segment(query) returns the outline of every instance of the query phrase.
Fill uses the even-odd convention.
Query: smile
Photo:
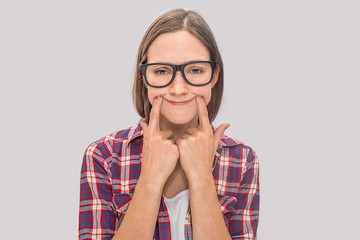
[[[176,101],[171,101],[165,98],[164,98],[167,102],[175,106],[183,106],[191,102],[193,99],[191,99],[187,101],[178,102]]]

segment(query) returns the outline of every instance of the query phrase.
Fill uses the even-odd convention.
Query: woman
[[[258,162],[254,151],[242,143],[223,134],[229,124],[223,124],[215,130],[210,124],[216,116],[221,102],[223,86],[223,63],[212,32],[202,17],[195,12],[176,9],[162,15],[150,26],[142,40],[138,53],[136,73],[133,89],[133,98],[137,110],[142,118],[139,123],[132,127],[107,136],[91,144],[86,150],[82,168],[79,231],[79,239],[255,239],[258,220],[259,197]]]

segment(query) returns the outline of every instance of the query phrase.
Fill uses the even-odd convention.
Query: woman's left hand
[[[220,125],[214,133],[209,121],[206,105],[204,98],[197,96],[196,99],[199,117],[199,128],[188,128],[185,134],[178,138],[176,142],[180,151],[180,162],[190,184],[192,181],[208,180],[211,175],[212,178],[212,170],[215,153],[220,140],[224,132],[229,126],[230,124],[227,123]]]

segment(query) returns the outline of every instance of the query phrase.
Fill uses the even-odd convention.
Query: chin
[[[187,124],[193,120],[193,118],[179,117],[165,117],[167,120],[173,124],[179,125],[183,125]]]

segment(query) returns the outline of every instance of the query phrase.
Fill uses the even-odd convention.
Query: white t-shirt
[[[178,193],[178,194],[171,198],[166,198],[164,195],[164,200],[169,214],[170,220],[171,234],[171,238],[174,240],[184,240],[185,236],[184,235],[184,230],[185,220],[189,204],[189,190],[187,189],[185,190]]]

